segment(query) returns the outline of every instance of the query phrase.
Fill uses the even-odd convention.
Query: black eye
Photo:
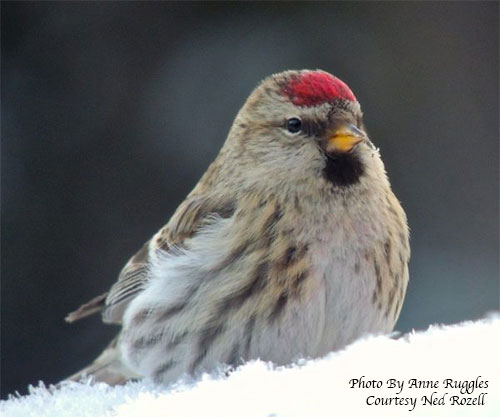
[[[296,133],[300,131],[301,130],[301,126],[302,124],[300,119],[296,118],[292,118],[287,121],[287,130],[292,133]]]

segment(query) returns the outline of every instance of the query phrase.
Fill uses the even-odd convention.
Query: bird
[[[185,376],[196,377],[224,366],[232,369],[248,361],[260,359],[279,366],[290,364],[302,358],[317,358],[342,348],[366,335],[392,332],[401,310],[409,278],[408,265],[410,257],[409,230],[406,214],[392,190],[380,153],[367,134],[359,101],[346,83],[329,73],[319,70],[289,70],[268,76],[253,91],[237,114],[219,154],[167,223],[129,260],[108,292],[95,298],[67,316],[70,323],[100,311],[104,323],[121,325],[119,333],[95,361],[67,379],[76,380],[86,377],[113,385],[144,377],[160,384],[170,384]]]

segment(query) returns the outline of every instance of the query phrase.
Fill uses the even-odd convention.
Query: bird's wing
[[[204,224],[215,216],[226,218],[231,217],[235,208],[234,200],[222,197],[216,198],[203,195],[191,195],[178,208],[168,223],[161,229],[130,259],[122,270],[117,281],[108,292],[93,299],[66,317],[66,321],[71,322],[78,320],[99,311],[103,311],[103,322],[120,324],[125,309],[130,302],[142,290],[149,279],[150,256],[157,251],[162,250],[167,252],[176,247],[184,246],[187,242]]]

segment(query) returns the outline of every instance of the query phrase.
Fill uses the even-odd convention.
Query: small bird
[[[69,379],[77,380],[87,375],[110,384],[118,384],[134,378],[149,378],[158,383],[170,383],[185,375],[195,376],[212,371],[222,364],[234,367],[248,360],[259,359],[281,365],[303,358],[316,358],[343,347],[365,334],[391,332],[399,315],[408,283],[409,237],[406,215],[391,189],[379,151],[370,140],[364,127],[360,105],[350,88],[338,78],[321,70],[284,71],[266,78],[252,93],[238,113],[220,153],[168,222],[127,263],[109,292],[97,297],[66,317],[69,323],[101,310],[103,322],[122,325],[120,333],[93,363]]]

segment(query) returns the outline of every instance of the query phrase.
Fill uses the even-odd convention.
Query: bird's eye
[[[301,129],[302,123],[300,119],[296,118],[289,118],[286,125],[287,126],[287,130],[291,133],[296,133],[300,131]]]

